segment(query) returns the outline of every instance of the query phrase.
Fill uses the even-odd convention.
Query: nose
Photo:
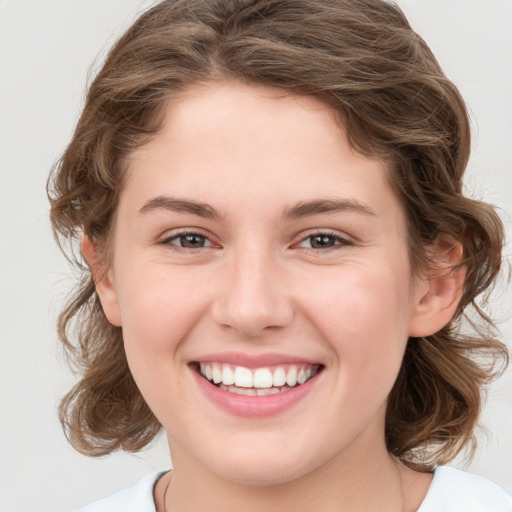
[[[283,269],[272,254],[255,249],[246,248],[233,256],[226,264],[223,282],[219,284],[212,310],[213,319],[219,325],[230,328],[245,338],[259,338],[270,332],[289,325],[293,316],[293,308]]]

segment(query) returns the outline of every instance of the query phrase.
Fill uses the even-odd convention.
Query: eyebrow
[[[376,216],[376,214],[369,206],[362,202],[350,199],[319,199],[309,201],[299,202],[298,204],[291,208],[286,209],[283,214],[283,219],[296,219],[323,213],[327,213],[346,212],[344,211],[359,213],[370,216]]]
[[[376,217],[376,213],[366,204],[356,200],[342,199],[316,199],[318,200],[303,201],[290,208],[285,209],[282,216],[284,220],[296,219],[323,213],[332,213],[349,211]],[[165,196],[158,196],[147,201],[139,211],[139,214],[144,214],[155,210],[162,209],[180,213],[187,213],[210,219],[221,220],[223,216],[214,208],[210,205],[192,200]]]
[[[209,205],[207,204],[195,201],[165,196],[158,196],[147,201],[139,211],[139,214],[144,214],[155,210],[162,209],[180,213],[187,213],[196,215],[204,218],[220,220],[222,217],[219,212]]]

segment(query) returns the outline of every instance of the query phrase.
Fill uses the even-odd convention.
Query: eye
[[[209,247],[213,245],[209,239],[205,236],[199,233],[193,232],[181,232],[174,235],[163,240],[160,244],[175,246],[179,248],[190,249],[198,249],[206,247]]]
[[[315,233],[303,239],[297,246],[309,249],[329,249],[333,248],[337,246],[345,246],[353,244],[351,241],[338,235],[332,233],[324,232],[318,232],[320,233]]]

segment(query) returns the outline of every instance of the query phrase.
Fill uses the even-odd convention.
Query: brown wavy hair
[[[470,128],[465,104],[455,86],[445,76],[428,46],[411,28],[398,6],[379,0],[165,0],[143,14],[113,47],[88,91],[86,103],[69,146],[52,171],[48,184],[54,234],[70,259],[79,269],[80,281],[59,318],[58,333],[80,380],[60,403],[60,418],[69,440],[78,451],[90,455],[103,455],[118,449],[137,452],[150,442],[161,428],[136,387],[126,361],[121,328],[110,325],[102,311],[90,270],[75,250],[83,232],[108,253],[109,235],[124,177],[124,164],[128,155],[158,131],[164,107],[175,96],[196,84],[229,80],[277,87],[290,94],[315,96],[330,106],[344,124],[352,147],[368,157],[383,159],[390,167],[391,182],[406,214],[410,257],[414,273],[429,265],[425,248],[441,237],[450,237],[462,245],[466,275],[461,302],[452,321],[432,337],[409,339],[400,373],[387,403],[386,434],[388,450],[407,464],[422,469],[447,462],[465,447],[474,448],[474,433],[486,384],[506,365],[508,356],[505,346],[496,339],[493,323],[475,300],[492,285],[499,271],[504,233],[493,207],[462,195],[462,180],[470,152]]]

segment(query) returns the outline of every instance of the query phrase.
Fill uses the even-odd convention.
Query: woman
[[[441,466],[472,443],[483,387],[494,375],[493,363],[507,358],[505,347],[488,332],[493,323],[477,308],[483,324],[474,323],[472,333],[459,327],[465,311],[496,278],[501,261],[502,225],[490,206],[462,196],[462,178],[469,155],[469,126],[464,103],[455,87],[446,79],[426,44],[412,31],[399,8],[381,1],[164,1],[140,17],[115,46],[93,84],[73,138],[51,180],[52,221],[57,234],[65,239],[80,238],[85,267],[82,285],[61,316],[60,334],[82,371],[82,378],[61,404],[61,418],[74,447],[94,456],[120,449],[139,451],[164,427],[169,443],[174,471],[148,477],[137,486],[84,510],[197,510],[204,506],[220,510],[380,510],[399,511],[512,510],[512,499],[494,484]]]

